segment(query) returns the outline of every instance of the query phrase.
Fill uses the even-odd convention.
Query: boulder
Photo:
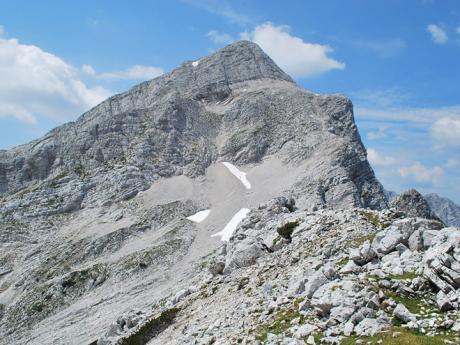
[[[360,247],[356,249],[352,249],[350,252],[350,258],[358,265],[362,266],[371,261],[371,260],[377,256],[376,252],[374,250],[371,245],[370,241],[365,241]]]
[[[412,322],[410,321],[415,322],[417,319],[404,305],[400,303],[396,307],[393,311],[393,316],[397,318],[401,321],[405,323]]]
[[[389,322],[385,319],[381,318],[377,319],[369,318],[365,318],[354,327],[354,332],[359,336],[372,336],[381,331],[389,327]]]

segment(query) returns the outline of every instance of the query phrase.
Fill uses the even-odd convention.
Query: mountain
[[[451,226],[460,227],[460,206],[459,206],[449,199],[440,196],[434,193],[432,193],[424,196],[431,208],[437,215],[446,225]]]
[[[175,293],[175,303],[196,291],[189,284],[209,279],[208,269],[227,274],[250,263],[290,241],[293,224],[262,240],[263,236],[250,236],[236,229],[243,219],[253,221],[247,230],[275,229],[284,218],[274,218],[262,224],[255,221],[257,208],[281,216],[297,212],[300,218],[315,213],[322,219],[315,226],[315,231],[350,218],[361,225],[362,213],[339,211],[344,209],[365,208],[378,211],[387,208],[387,199],[366,158],[366,153],[354,121],[351,101],[342,95],[316,95],[299,87],[254,43],[241,40],[197,61],[187,61],[173,71],[106,100],[76,120],[53,130],[40,139],[0,153],[0,344],[68,344],[111,343],[110,335],[120,334],[113,318],[120,317],[124,326],[144,325],[154,312],[160,312],[159,324],[164,326],[174,313],[165,301]],[[208,260],[224,253],[229,257],[213,266]],[[149,339],[160,330],[149,328]],[[335,219],[334,212],[342,212],[340,220]]]

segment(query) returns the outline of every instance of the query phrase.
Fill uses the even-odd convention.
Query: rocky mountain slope
[[[431,208],[444,223],[450,226],[460,227],[460,206],[459,206],[449,199],[440,196],[434,193],[424,195],[424,196]]]
[[[319,315],[313,313],[317,306],[306,303],[315,296],[300,296],[311,276],[319,275],[320,286],[338,280],[345,291],[372,292],[362,279],[366,273],[382,277],[386,260],[401,256],[406,245],[412,266],[394,270],[422,275],[423,251],[429,247],[420,230],[438,231],[441,226],[434,220],[405,220],[418,235],[419,249],[410,248],[406,232],[391,239],[378,234],[370,262],[349,256],[360,268],[344,279],[333,261],[346,260],[350,247],[369,252],[354,243],[390,224],[402,231],[396,223],[401,212],[378,211],[387,208],[386,197],[366,158],[366,153],[354,121],[351,101],[340,95],[317,95],[300,88],[256,45],[242,40],[206,57],[186,62],[172,72],[108,99],[73,122],[55,129],[37,141],[0,153],[0,344],[75,344],[218,343],[240,342],[253,343],[255,338],[274,343],[290,337],[291,320],[272,332],[272,319],[284,304],[305,302],[295,313],[299,327],[311,319],[321,331],[332,307]],[[375,308],[363,319],[378,319],[379,331],[388,325],[389,311]],[[294,275],[301,275],[301,287],[287,297],[285,290]],[[363,308],[364,294],[355,294],[347,301]],[[334,333],[314,333],[324,338],[343,331],[336,319]],[[450,258],[441,265],[452,271],[457,268]],[[455,278],[439,278],[448,283],[455,292]],[[362,321],[357,316],[352,323],[356,326]],[[378,293],[379,303],[385,299]],[[212,320],[212,334],[208,332]]]

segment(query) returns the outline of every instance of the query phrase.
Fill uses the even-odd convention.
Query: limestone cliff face
[[[64,200],[45,207],[33,206],[40,213],[58,213],[77,209],[84,205],[103,204],[130,198],[159,178],[183,174],[193,177],[204,174],[206,168],[213,162],[224,159],[240,164],[258,163],[267,155],[279,154],[285,162],[297,164],[307,161],[311,163],[293,189],[294,194],[302,195],[307,204],[336,207],[361,206],[375,208],[385,208],[385,199],[382,189],[366,159],[366,154],[354,122],[351,101],[339,95],[315,95],[300,88],[255,44],[243,41],[232,44],[209,56],[194,62],[186,62],[170,73],[139,85],[127,92],[110,98],[72,122],[55,129],[43,137],[32,142],[0,153],[0,191],[4,196],[30,188],[32,192],[26,198],[16,200],[25,208],[32,206],[30,201],[35,200],[49,204],[49,200]],[[54,185],[55,189],[42,192],[47,181]]]

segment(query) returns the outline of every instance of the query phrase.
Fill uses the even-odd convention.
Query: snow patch
[[[196,60],[198,61],[193,61],[192,64],[193,67],[199,66],[198,65],[200,61],[201,60]]]
[[[231,237],[233,233],[236,229],[238,225],[247,215],[250,211],[250,209],[244,208],[242,208],[236,213],[221,231],[210,236],[214,237],[217,236],[221,236],[221,240],[224,241],[228,242]]]
[[[247,178],[246,177],[247,174],[246,173],[241,171],[236,167],[230,163],[228,162],[223,162],[222,164],[227,167],[227,168],[234,176],[238,178],[247,189],[251,189],[251,185]]]
[[[188,217],[186,218],[189,220],[198,223],[202,222],[205,218],[206,219],[210,212],[210,210],[203,210],[196,213],[195,214]]]

